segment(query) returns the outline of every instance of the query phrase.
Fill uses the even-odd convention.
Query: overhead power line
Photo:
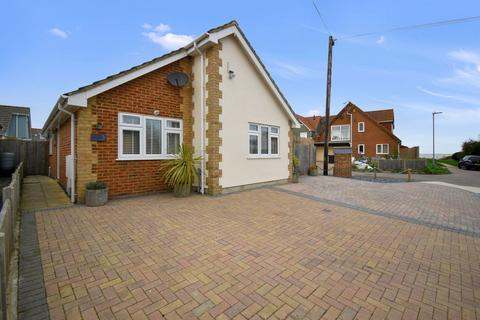
[[[471,17],[468,17],[455,19],[445,20],[428,23],[404,26],[387,29],[381,31],[377,31],[357,34],[338,38],[337,40],[349,39],[368,36],[400,31],[419,29],[436,27],[455,24],[467,23],[471,22],[480,21],[480,16],[475,16]]]
[[[315,0],[312,0],[312,3],[322,23],[324,27],[329,34],[331,34],[331,33],[320,11],[315,2]]]

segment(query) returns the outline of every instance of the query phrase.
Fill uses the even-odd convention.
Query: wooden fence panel
[[[11,139],[4,140],[0,140],[0,153],[7,152],[15,153],[15,165],[18,166],[22,161],[24,164],[24,171],[26,175],[48,175],[48,165],[49,167],[48,158],[48,141],[27,141]]]
[[[379,170],[394,171],[392,170],[399,171],[404,171],[410,169],[416,171],[420,171],[425,169],[426,165],[426,159],[378,159],[377,161]]]
[[[298,168],[299,173],[302,175],[308,174],[308,170],[311,165],[316,165],[316,148],[314,144],[312,139],[304,138],[296,138],[294,142],[294,153],[296,157],[300,160],[300,164]]]

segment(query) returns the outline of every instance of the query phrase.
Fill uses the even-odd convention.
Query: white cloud
[[[383,35],[379,37],[376,41],[377,44],[383,44],[385,42],[385,38]]]
[[[184,46],[189,43],[193,41],[193,37],[188,35],[182,35],[169,32],[172,28],[168,25],[164,24],[160,24],[155,27],[147,23],[141,26],[145,29],[151,31],[143,32],[142,34],[149,39],[154,43],[159,44],[163,48],[167,50],[174,50]]]
[[[416,88],[422,92],[423,92],[432,96],[449,99],[458,101],[471,104],[480,105],[480,99],[476,99],[474,98],[461,95],[447,94],[432,91],[419,86]]]
[[[480,88],[480,54],[472,51],[461,50],[457,50],[449,53],[449,57],[455,61],[460,62],[464,64],[461,68],[456,67],[452,76],[448,78],[440,79],[440,82],[449,83],[449,84]]]
[[[55,28],[50,29],[49,32],[51,35],[64,39],[68,38],[68,33],[60,29],[55,27]]]
[[[280,76],[285,78],[290,79],[308,76],[311,73],[309,69],[300,65],[292,64],[274,60],[270,62],[272,65],[271,70]]]

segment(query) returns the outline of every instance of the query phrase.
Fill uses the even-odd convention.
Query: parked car
[[[458,164],[458,168],[463,169],[468,169],[466,170],[473,169],[480,170],[480,156],[472,155],[466,155],[460,160]]]

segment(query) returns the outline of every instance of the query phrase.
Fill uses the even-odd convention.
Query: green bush
[[[86,184],[86,189],[89,190],[98,190],[107,188],[107,184],[105,182],[101,181],[94,181]]]
[[[425,174],[449,174],[450,172],[443,164],[436,161],[434,166],[432,159],[427,159],[426,167],[425,168],[423,172]]]

